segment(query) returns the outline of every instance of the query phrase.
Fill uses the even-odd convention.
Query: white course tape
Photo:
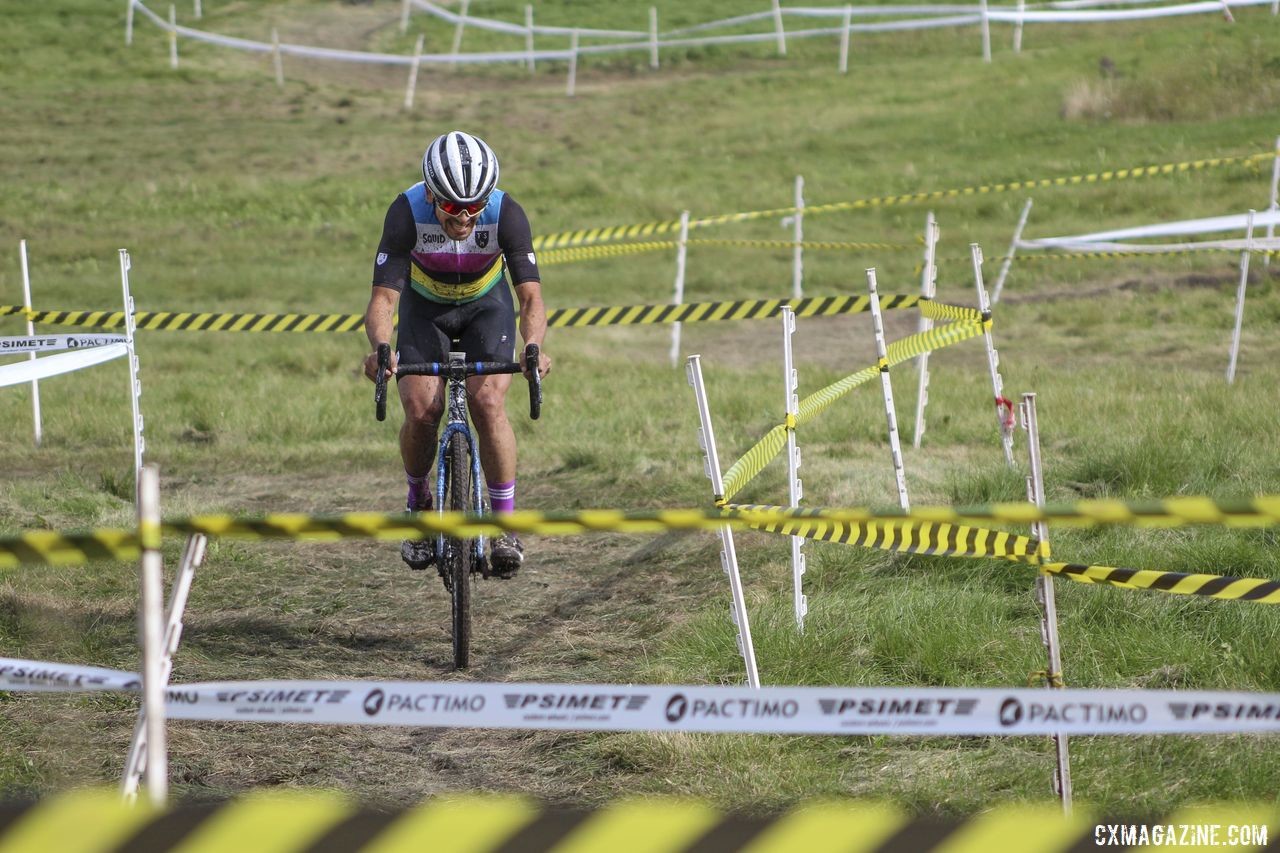
[[[418,727],[728,733],[914,735],[1035,735],[1059,733],[1082,735],[1213,734],[1280,731],[1280,694],[1228,692],[1071,689],[764,687],[439,682],[270,680],[169,685],[166,690],[167,714],[171,719]],[[0,690],[43,691],[140,690],[138,675],[109,669],[0,658]]]
[[[1132,254],[1154,254],[1183,253],[1189,251],[1272,251],[1280,249],[1280,238],[1258,238],[1251,240],[1238,239],[1234,240],[1200,241],[1172,244],[1143,244],[1116,242],[1082,242],[1078,243],[1055,241],[1052,248],[1073,252],[1114,252]],[[1046,248],[1042,245],[1030,246],[1019,240],[1017,246],[1021,248]]]
[[[1019,247],[1032,248],[1057,248],[1067,244],[1093,243],[1111,241],[1171,236],[1177,236],[1235,231],[1243,233],[1247,225],[1248,214],[1240,214],[1170,222],[1086,234],[1019,241]],[[1259,211],[1254,214],[1254,227],[1280,223],[1280,211]]]
[[[97,346],[0,366],[0,387],[19,384],[71,372],[106,362],[127,354],[129,348],[123,342],[102,346]]]
[[[819,734],[960,735],[1032,735],[1058,732],[1083,735],[1132,735],[1166,733],[1280,732],[1280,694],[1161,691],[927,688],[737,687],[389,682],[260,681],[173,685],[168,690],[168,714],[176,720],[253,721],[475,728]]]
[[[124,335],[89,335],[55,335],[31,337],[21,336],[0,336],[0,355],[12,353],[45,352],[101,346],[128,342]]]
[[[0,658],[0,690],[32,692],[134,691],[140,688],[140,680],[137,674],[107,668],[44,662],[7,658]]]
[[[1014,11],[1000,10],[990,10],[987,15],[991,21],[1015,23],[1020,21],[1026,23],[1094,23],[1179,16],[1220,12],[1227,6],[1233,7],[1271,4],[1274,0],[1205,0],[1201,2],[1141,9],[1107,10]]]

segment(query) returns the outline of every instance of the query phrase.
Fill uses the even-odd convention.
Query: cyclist
[[[529,222],[522,206],[498,187],[499,163],[492,149],[481,139],[460,131],[451,131],[430,142],[422,161],[423,180],[398,195],[387,211],[374,266],[372,293],[365,316],[365,327],[373,352],[364,360],[364,372],[372,381],[377,376],[377,345],[389,342],[396,308],[399,303],[399,332],[391,363],[447,362],[452,340],[458,340],[469,361],[513,361],[517,316],[507,278],[509,274],[519,306],[519,331],[525,343],[543,344],[547,323]],[[434,478],[429,478],[437,448],[437,434],[444,407],[444,379],[431,376],[406,376],[396,381],[405,415],[400,432],[400,447],[408,488],[406,508],[409,513],[433,509]],[[479,437],[479,452],[493,512],[502,513],[514,510],[517,454],[514,434],[505,412],[505,398],[512,376],[503,374],[467,378],[468,408]],[[515,574],[523,562],[523,545],[513,533],[493,540],[490,561],[494,574],[507,579]],[[402,541],[401,557],[412,569],[424,569],[435,563],[435,537]],[[538,370],[544,377],[550,369],[551,361],[543,349]]]

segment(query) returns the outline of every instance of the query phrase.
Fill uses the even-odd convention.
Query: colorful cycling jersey
[[[515,284],[540,281],[527,215],[516,201],[501,190],[492,191],[486,208],[476,217],[474,229],[466,240],[456,241],[448,237],[438,219],[434,205],[428,200],[425,185],[419,182],[399,195],[388,210],[374,268],[373,285],[401,291],[407,283],[415,292],[432,301],[458,304],[480,298],[503,279],[504,270],[508,268]]]

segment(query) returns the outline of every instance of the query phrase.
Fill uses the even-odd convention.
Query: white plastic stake
[[[910,508],[902,455],[896,418],[896,414],[887,359],[887,349],[884,335],[880,303],[877,290],[876,273],[874,268],[868,268],[866,272],[870,297],[870,302],[882,388],[884,399],[891,452],[899,498],[900,507],[907,512]]]
[[[133,38],[134,4],[136,0],[127,0],[125,37],[125,42],[126,46],[131,46]]]
[[[1275,156],[1273,160],[1273,166],[1268,211],[1274,213],[1279,209],[1278,204],[1278,191],[1280,191],[1280,137],[1277,137],[1275,148]],[[1269,242],[1274,235],[1275,224],[1273,220],[1267,223],[1266,236]],[[1271,256],[1269,252],[1264,258],[1264,266],[1269,266]],[[1273,14],[1275,14],[1275,6],[1273,6]],[[1280,0],[1275,1],[1280,5]]]
[[[580,40],[579,31],[574,29],[571,36],[571,52],[569,63],[567,86],[566,93],[568,97],[574,97],[576,86],[576,76],[578,60],[579,38]]]
[[[990,26],[988,6],[988,0],[981,0],[980,5],[980,13],[981,17],[980,24],[983,56],[984,62],[989,63],[992,61],[991,47]]]
[[[673,305],[679,305],[683,303],[685,283],[689,222],[689,211],[682,211],[680,236],[677,245],[676,272],[674,287]],[[679,363],[682,323],[678,321],[672,324],[672,338],[670,355],[673,368]]]
[[[141,385],[138,374],[139,364],[135,349],[134,336],[136,331],[134,302],[130,291],[128,273],[131,267],[131,261],[127,250],[120,248],[119,253],[121,271],[123,298],[123,306],[130,387],[130,397],[133,420],[132,425],[134,440],[135,486],[141,482],[143,459],[145,450],[144,421],[140,408]]]
[[[649,10],[650,38],[650,65],[651,69],[659,69],[658,25],[658,17],[656,7],[651,6]]]
[[[780,0],[772,0],[772,7],[777,39],[778,51],[780,56],[786,56],[786,40],[782,12],[780,5]]]
[[[1048,674],[1047,683],[1050,688],[1064,689],[1063,673],[1053,577],[1042,571],[1037,579],[1037,600],[1041,610],[1041,636],[1047,652]],[[1028,447],[1031,475],[1027,478],[1028,500],[1041,509],[1045,505],[1044,482],[1034,393],[1022,394],[1021,408],[1023,427],[1028,431]],[[1053,781],[1054,790],[1058,794],[1065,814],[1070,815],[1072,808],[1072,791],[1068,739],[1065,734],[1055,734],[1056,770]],[[1048,529],[1046,523],[1038,522],[1032,528],[1033,535],[1048,547]]]
[[[795,181],[794,201],[796,210],[793,223],[793,296],[798,300],[803,296],[803,218],[805,205],[803,192],[804,188],[804,181],[803,176],[797,175]]]
[[[456,26],[451,51],[451,56],[455,57],[459,54],[467,19],[470,0],[461,0],[461,6],[459,14],[459,18]]]
[[[789,507],[797,508],[803,496],[803,485],[798,473],[801,466],[801,456],[795,433],[795,423],[798,416],[798,374],[794,366],[792,340],[796,327],[796,318],[791,306],[782,306],[783,328],[784,382],[787,440]],[[803,592],[803,576],[806,571],[806,560],[803,550],[804,538],[799,536],[791,536],[791,547],[793,583],[793,603],[797,629],[803,633],[805,616],[807,612],[807,598]]]
[[[179,646],[183,629],[183,616],[196,569],[202,564],[206,548],[207,540],[203,534],[195,534],[188,538],[166,610],[161,678],[164,684],[168,685],[172,671],[173,656]],[[140,780],[145,769],[147,736],[145,711],[140,709],[126,761],[120,791],[126,801],[131,802],[135,800]]]
[[[850,41],[850,32],[852,16],[852,7],[847,4],[844,8],[843,24],[841,31],[840,49],[839,56],[839,71],[843,74],[847,73],[848,69],[848,64]]]
[[[1001,268],[991,295],[992,304],[998,304],[1004,285],[1012,263],[1033,203],[1029,197],[1025,203],[1013,235],[1008,252],[1002,262]]]
[[[401,12],[399,28],[402,34],[407,32],[410,18],[410,10],[411,0],[403,0],[401,8]]]
[[[176,8],[171,3],[169,13],[169,30],[170,62],[171,68],[176,69],[179,67],[176,26]]]
[[[1025,10],[1025,0],[1018,0],[1017,7],[1017,16],[1014,29],[1013,42],[1013,52],[1017,54],[1021,53],[1024,22],[1023,17]]]
[[[39,448],[42,444],[42,421],[38,380],[33,379],[31,385],[34,433],[34,445]],[[32,303],[27,248],[26,240],[22,239],[20,243],[20,257],[22,276],[24,306],[29,312],[32,308]],[[34,337],[35,333],[34,323],[28,316],[26,324],[28,337]],[[38,355],[32,351],[29,355],[29,360],[35,361]]]
[[[1242,327],[1245,299],[1251,254],[1253,236],[1255,211],[1250,209],[1247,218],[1245,248],[1240,255],[1240,275],[1236,302],[1234,327],[1228,368],[1226,374],[1227,382],[1233,385],[1236,372]]]
[[[1230,6],[1228,0],[1220,0],[1223,8],[1224,19],[1229,23],[1236,23],[1230,10]]]
[[[1003,396],[1003,381],[999,371],[999,356],[995,347],[990,327],[984,328],[984,338],[993,390],[995,413],[1007,464],[1011,467],[1015,465],[1013,457],[1013,420],[1015,414],[1012,410],[1012,404]],[[981,249],[977,243],[972,243],[971,254],[980,311],[985,319],[990,317],[990,304],[983,281],[982,270],[983,259]],[[1008,419],[1004,413],[1006,406],[1009,410]]]
[[[525,40],[528,57],[527,61],[528,69],[532,74],[535,70],[535,63],[534,26],[533,9],[532,5],[526,4],[525,9],[525,21],[526,31]]]
[[[153,806],[162,807],[167,799],[167,745],[165,723],[165,686],[163,678],[163,584],[160,545],[159,479],[156,467],[147,467],[142,473],[139,491],[138,515],[142,554],[140,563],[141,585],[139,627],[142,650],[143,705],[146,716],[146,782],[148,797]]]
[[[934,213],[930,211],[927,215],[925,229],[925,249],[921,285],[921,297],[932,300],[936,295],[936,248],[940,232]],[[918,381],[918,390],[914,424],[913,447],[919,448],[926,427],[925,412],[928,400],[929,368],[930,351],[927,350],[917,357]],[[918,325],[918,333],[924,333],[933,327],[934,321],[922,313]]]
[[[416,88],[424,45],[424,34],[419,34],[415,46],[413,61],[410,69],[404,102],[404,110],[411,110],[414,103]]]
[[[202,11],[201,0],[194,0],[194,18],[198,20],[202,19]]]
[[[284,84],[282,57],[278,32],[276,28],[272,28],[271,36],[272,38],[272,53],[275,78],[278,87],[283,88]]]
[[[759,689],[760,683],[731,528],[727,525],[721,528],[722,552],[722,567],[730,579],[732,602],[731,616],[737,628],[737,644],[744,661],[749,686]],[[705,389],[701,372],[699,355],[692,355],[687,360],[686,372],[689,383],[694,388],[700,424],[698,435],[699,446],[705,453],[704,461],[706,474],[712,483],[713,496],[718,500],[722,498],[724,489]]]

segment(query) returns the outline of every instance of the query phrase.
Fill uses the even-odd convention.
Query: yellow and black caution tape
[[[715,246],[741,248],[774,249],[793,249],[799,247],[806,250],[827,251],[903,251],[918,250],[917,245],[895,243],[823,241],[760,240],[735,239],[692,239],[685,241],[687,246]],[[539,263],[544,266],[578,262],[657,251],[677,249],[679,245],[678,241],[665,240],[607,244],[542,250],[539,255]]]
[[[888,346],[886,366],[895,366],[927,351],[933,351],[980,335],[991,320],[983,320],[979,312],[973,309],[930,303],[927,311],[922,303],[922,312],[927,316],[942,317],[957,316],[965,318],[895,341]],[[723,504],[733,497],[767,466],[785,447],[788,425],[784,423],[774,427],[726,471],[723,478],[724,494],[718,497],[717,502]],[[804,425],[854,388],[874,379],[880,373],[881,365],[877,364],[857,371],[800,400],[795,426]]]
[[[363,314],[267,314],[139,311],[134,314],[136,328],[155,330],[203,331],[294,332],[345,332],[363,328]],[[32,311],[19,306],[0,306],[0,314],[22,314],[33,322],[54,325],[116,329],[125,328],[125,314],[120,311]]]
[[[463,537],[511,532],[565,536],[600,531],[651,533],[672,530],[718,530],[726,524],[912,553],[1000,557],[1039,566],[1047,557],[1037,540],[971,526],[972,520],[1024,523],[1043,520],[1076,525],[1121,524],[1141,526],[1195,524],[1220,524],[1230,526],[1280,526],[1280,494],[1223,503],[1206,498],[1175,498],[1153,503],[1086,501],[1041,509],[1029,504],[998,504],[974,507],[931,507],[912,510],[810,509],[741,505],[720,509],[680,509],[645,511],[591,510],[569,513],[516,512],[502,515],[350,513],[331,517],[277,513],[259,518],[207,515],[167,520],[160,527],[162,533],[253,540],[335,541],[352,538],[401,539],[441,533]],[[1044,562],[1043,570],[1083,582],[1269,604],[1280,603],[1279,581]],[[99,560],[137,560],[143,542],[137,530],[100,529],[81,534],[35,531],[0,539],[0,569],[22,564],[77,565]]]
[[[1110,839],[1113,846],[1130,849],[1156,829],[1158,839],[1175,837],[1175,827],[1212,827],[1247,850],[1261,849],[1280,827],[1280,808],[1274,803],[1220,803],[1186,808],[1143,818],[1106,817],[1087,805],[1078,805],[1068,817],[1058,804],[1004,803],[969,817],[916,819],[897,805],[852,801],[803,803],[767,817],[734,815],[697,800],[668,798],[613,801],[592,809],[558,809],[516,796],[475,795],[430,798],[412,806],[388,810],[366,810],[343,795],[327,791],[254,791],[213,805],[180,803],[167,809],[123,802],[117,792],[80,788],[30,805],[13,803],[0,806],[0,847],[13,853],[106,850],[324,850],[333,853],[412,850],[465,850],[480,853],[525,849],[561,853],[576,851],[626,851],[728,853],[802,850],[812,853],[876,850],[886,853],[967,853],[1019,849],[1058,853],[1090,848]]]
[[[960,524],[924,522],[885,521],[856,524],[813,519],[751,524],[752,528],[772,533],[897,552],[938,556],[997,558],[1036,564],[1048,554],[1040,541],[1031,537]],[[747,511],[772,508],[746,505],[733,505],[728,508]]]
[[[1226,166],[1253,166],[1274,158],[1275,151],[1262,153],[1151,165],[1068,176],[1027,180],[860,199],[844,202],[806,206],[803,211],[806,216],[818,214],[920,203],[960,197],[984,195],[1044,188],[1082,185],[1148,177],[1165,176]],[[568,231],[534,238],[535,249],[556,249],[627,240],[670,233],[680,228],[679,220]],[[690,228],[791,215],[799,211],[795,206],[714,216],[689,221]]]
[[[555,327],[564,327],[743,320],[778,316],[783,306],[790,305],[799,317],[831,316],[869,311],[869,296],[827,296],[815,297],[726,301],[672,304],[611,306],[557,309],[548,313],[548,325]],[[138,312],[135,316],[137,328],[152,330],[196,331],[304,332],[345,332],[363,329],[363,316],[355,314],[245,314]],[[39,323],[112,329],[124,327],[124,313],[117,311],[30,311],[20,306],[0,306],[0,315],[19,314]],[[974,309],[938,303],[918,295],[886,295],[881,297],[881,307],[886,310],[918,307],[927,317],[953,319],[977,314]]]
[[[1272,604],[1280,603],[1280,580],[1247,579],[1192,573],[1097,566],[1069,563],[1049,562],[1040,564],[1043,571],[1083,583],[1104,584],[1125,588],[1158,591],[1173,594],[1189,595]]]
[[[551,312],[548,317],[548,325],[554,327],[652,324],[762,319],[778,316],[787,305],[800,317],[829,316],[867,312],[870,304],[869,296],[829,296],[816,297],[746,300],[719,302],[593,307],[563,309]],[[886,310],[919,307],[923,314],[936,318],[949,317],[956,312],[977,312],[973,309],[937,303],[917,295],[886,295],[881,298],[881,307]]]

